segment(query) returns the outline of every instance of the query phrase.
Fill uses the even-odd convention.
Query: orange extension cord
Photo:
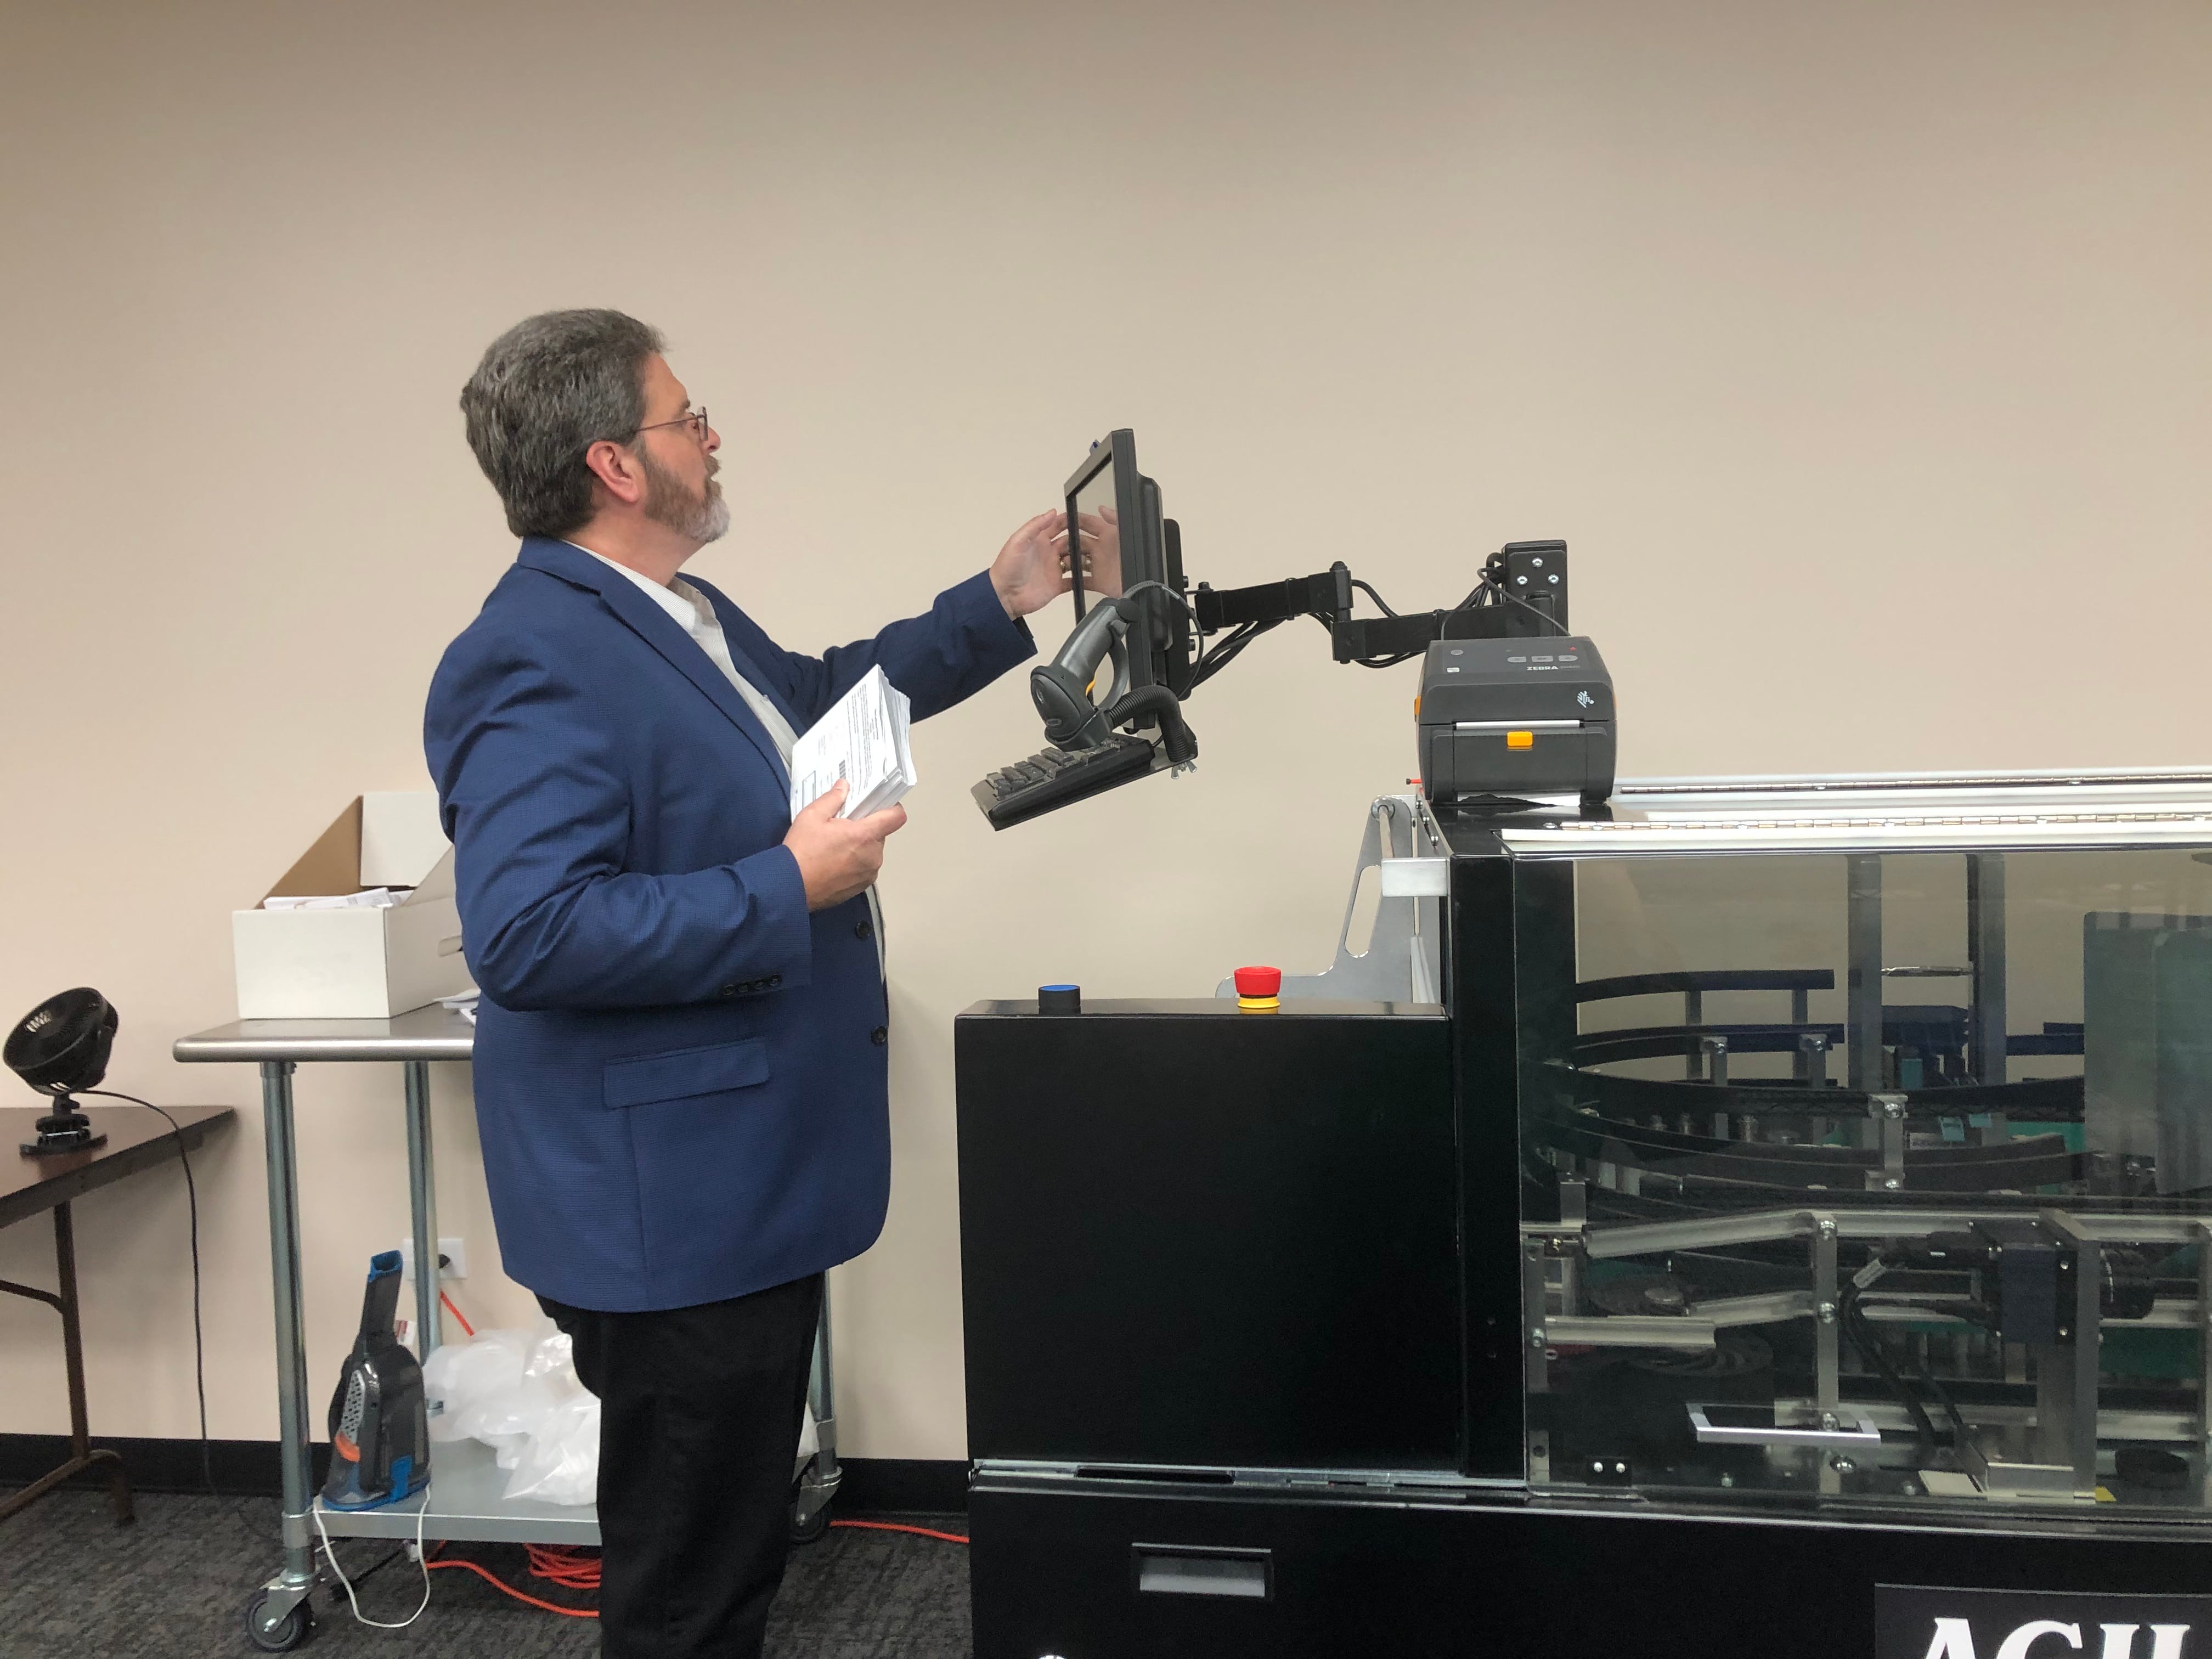
[[[526,1544],[531,1577],[573,1591],[597,1591],[601,1583],[600,1560],[598,1554],[568,1547]],[[478,1563],[466,1559],[432,1560],[425,1564],[429,1570],[456,1568],[471,1571],[507,1595],[532,1606],[568,1617],[598,1618],[597,1609],[563,1607],[541,1599],[505,1583]],[[840,1520],[830,1522],[832,1528],[912,1534],[951,1543],[968,1545],[969,1536],[902,1523]]]
[[[906,1524],[853,1520],[837,1520],[830,1523],[834,1528],[886,1531],[911,1534],[963,1546],[970,1543],[969,1536]]]
[[[507,1595],[543,1610],[570,1617],[596,1619],[599,1616],[596,1609],[562,1607],[532,1595],[507,1583],[478,1563],[465,1559],[430,1560],[425,1565],[429,1570],[465,1569],[473,1572]],[[592,1587],[596,1588],[597,1576],[596,1563],[592,1563]],[[533,1557],[541,1547],[532,1546]],[[585,1588],[580,1584],[574,1584],[574,1588]]]
[[[473,1339],[476,1334],[473,1328],[447,1292],[441,1290],[440,1295],[441,1303],[459,1323],[468,1336]]]

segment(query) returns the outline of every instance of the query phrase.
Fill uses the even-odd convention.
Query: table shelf
[[[400,1503],[369,1510],[340,1510],[315,1503],[321,1526],[330,1537],[415,1538],[420,1514],[427,1501],[430,1513],[419,1522],[424,1539],[596,1546],[601,1541],[595,1506],[556,1504],[530,1498],[510,1499],[501,1496],[511,1474],[498,1466],[494,1449],[476,1440],[435,1443],[432,1454],[432,1480],[426,1492]]]

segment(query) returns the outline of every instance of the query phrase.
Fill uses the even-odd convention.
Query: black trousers
[[[787,1553],[793,1474],[823,1281],[819,1274],[726,1301],[658,1312],[608,1313],[574,1309],[539,1297],[544,1310],[573,1340],[578,1377],[603,1403],[597,1510],[602,1534],[601,1652],[605,1659],[756,1659]]]

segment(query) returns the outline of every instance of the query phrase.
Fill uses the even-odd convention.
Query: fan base
[[[102,1146],[108,1137],[94,1132],[89,1120],[79,1112],[64,1112],[42,1117],[37,1121],[38,1137],[36,1142],[19,1144],[21,1153],[27,1156],[59,1155],[86,1151]]]

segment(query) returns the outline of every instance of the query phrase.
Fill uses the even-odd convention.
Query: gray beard
[[[650,487],[645,507],[647,517],[702,545],[720,538],[730,528],[730,511],[718,483],[710,476],[700,493],[693,495],[641,449],[637,453]]]

